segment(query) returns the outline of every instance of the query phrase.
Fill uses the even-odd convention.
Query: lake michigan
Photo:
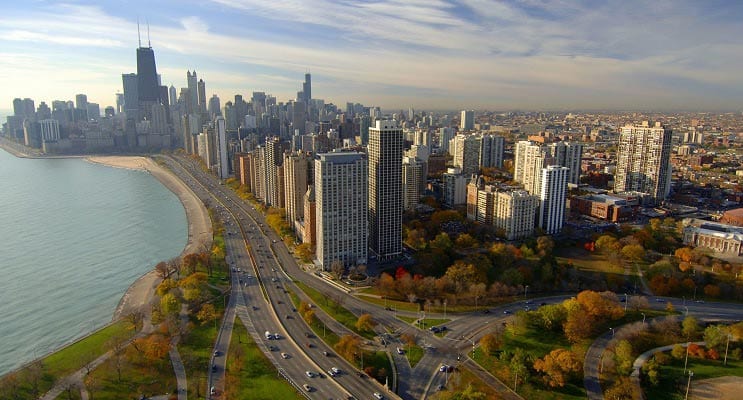
[[[0,149],[0,376],[35,358],[44,355],[110,322],[116,307],[129,285],[159,262],[180,255],[188,239],[186,214],[178,198],[147,172],[109,167],[88,162],[82,159],[31,159],[17,158]]]

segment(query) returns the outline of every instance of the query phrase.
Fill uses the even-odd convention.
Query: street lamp
[[[624,309],[625,313],[627,312],[628,296],[627,292],[626,294],[625,292],[625,300]]]
[[[731,336],[731,334],[728,334],[727,337],[727,341],[726,345],[724,361],[724,365],[727,365],[727,359],[729,344]]]
[[[643,325],[644,327],[646,317],[645,314],[646,313],[641,313],[643,317]]]
[[[524,298],[526,298],[528,289],[529,287],[529,285],[526,285],[524,288]]]
[[[687,342],[686,351],[684,367],[684,373],[686,373],[687,369],[687,367],[689,351],[690,342]]]
[[[609,328],[612,334],[612,338],[613,338],[615,333],[615,329],[612,327]]]
[[[691,379],[693,376],[693,371],[690,370],[689,372],[689,376],[687,384],[686,392],[685,396],[685,400],[689,399],[688,398],[690,386]]]

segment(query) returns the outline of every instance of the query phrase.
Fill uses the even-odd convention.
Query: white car
[[[286,353],[282,352],[281,355],[281,356],[283,359],[287,359],[291,357]]]
[[[275,340],[277,340],[281,339],[281,337],[278,333],[274,333],[273,336]]]
[[[404,350],[402,348],[398,347],[396,349],[397,353],[401,355],[404,354]]]
[[[303,384],[303,386],[304,390],[308,392],[312,392],[313,390],[313,388],[311,386],[307,384]]]
[[[378,392],[374,392],[373,395],[376,399],[383,400],[384,398],[384,396]]]
[[[448,365],[444,364],[443,363],[440,367],[439,371],[442,372],[446,372],[448,369],[449,368]]]
[[[306,376],[310,378],[312,378],[316,375],[314,373],[310,371],[306,371]]]
[[[331,377],[335,377],[336,375],[336,373],[332,370],[328,370],[327,372]]]

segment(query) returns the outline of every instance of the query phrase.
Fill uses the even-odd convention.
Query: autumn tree
[[[632,369],[632,365],[634,360],[633,348],[629,341],[625,340],[620,340],[617,344],[614,350],[615,356],[615,361],[617,373],[621,375],[629,375]]]
[[[156,287],[156,292],[158,296],[162,297],[166,294],[172,289],[176,287],[177,285],[175,281],[171,279],[165,279]]]
[[[486,282],[486,277],[472,264],[468,264],[462,261],[457,261],[447,269],[445,275],[450,281],[454,283],[456,292],[461,293],[475,283],[482,283]]]
[[[377,324],[373,319],[371,315],[367,313],[360,315],[355,325],[356,329],[361,332],[372,331]]]
[[[627,377],[619,377],[611,387],[604,392],[604,398],[608,400],[635,400],[635,392],[634,385],[631,380]]]
[[[181,304],[177,297],[172,293],[169,292],[163,295],[160,301],[160,310],[165,316],[170,315],[174,315],[179,313]]]
[[[302,243],[295,248],[295,253],[302,261],[306,263],[311,262],[314,254],[314,252],[310,243]]]
[[[638,244],[630,244],[623,247],[621,251],[621,255],[626,259],[630,261],[637,262],[643,259],[645,255],[645,250],[642,245]]]
[[[582,369],[582,361],[576,354],[571,351],[564,349],[555,349],[548,354],[542,359],[536,360],[533,365],[534,369],[543,373],[545,382],[551,387],[556,388],[562,387]]]
[[[200,323],[204,325],[213,321],[217,319],[218,314],[213,304],[208,303],[203,305],[199,311],[196,316]]]
[[[360,349],[361,341],[359,337],[355,335],[343,335],[335,345],[334,348],[342,357],[348,360],[354,360],[354,355]]]
[[[554,242],[550,236],[541,236],[537,238],[537,243],[536,248],[539,253],[540,257],[550,257],[555,246]]]
[[[687,341],[692,339],[699,331],[699,326],[698,322],[696,318],[692,316],[686,316],[682,322],[682,333]]]
[[[158,262],[160,263],[156,264],[155,269],[157,272],[158,276],[162,277],[160,278],[165,278],[169,275],[169,271],[168,266],[166,262]]]
[[[429,246],[432,248],[448,251],[453,247],[453,243],[449,236],[446,232],[440,232],[434,239],[429,242]]]
[[[500,341],[497,336],[492,333],[488,333],[482,337],[479,341],[480,346],[484,353],[488,355],[494,354],[496,350],[500,347]]]
[[[310,309],[306,311],[302,314],[303,318],[308,325],[312,325],[316,323],[317,319],[314,309]]]

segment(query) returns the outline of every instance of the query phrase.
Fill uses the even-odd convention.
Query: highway
[[[164,158],[167,165],[208,205],[217,212],[225,227],[226,259],[230,267],[236,269],[231,275],[232,293],[215,349],[220,354],[224,354],[230,339],[232,314],[239,315],[258,344],[269,358],[298,390],[310,398],[345,398],[350,395],[360,399],[371,398],[374,392],[385,393],[385,397],[395,397],[372,379],[354,374],[354,367],[340,357],[320,339],[305,336],[311,331],[299,314],[293,308],[287,289],[299,291],[280,267],[273,255],[271,247],[278,239],[270,229],[264,226],[262,215],[240,199],[229,189],[218,184],[215,178],[205,173],[191,160]],[[210,385],[215,387],[217,395],[223,391],[225,356],[219,355],[212,358],[217,372],[210,374]],[[266,340],[264,335],[266,331],[279,334],[281,338],[277,340]],[[344,372],[334,378],[329,376],[328,372],[333,366]],[[314,389],[308,393],[301,387],[306,383]],[[312,378],[307,377],[306,371],[319,375]],[[289,358],[283,359],[280,353],[285,353]]]

